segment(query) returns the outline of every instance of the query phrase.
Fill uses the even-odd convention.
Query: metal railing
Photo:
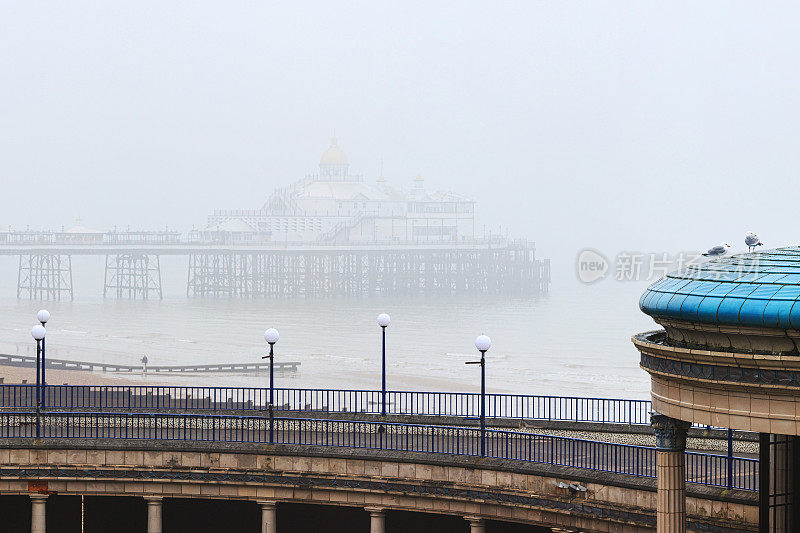
[[[1,412],[0,417],[0,438],[29,438],[40,434],[43,439],[111,439],[240,443],[265,444],[269,442],[269,418],[261,416],[202,415],[198,414],[65,412],[48,412],[37,417],[34,412]],[[480,455],[480,431],[476,428],[362,421],[329,420],[276,417],[275,422],[275,444],[389,450],[393,451],[476,456]],[[495,458],[555,465],[649,478],[656,477],[656,452],[654,448],[512,431],[488,430],[486,456]],[[687,452],[686,472],[688,482],[753,491],[758,487],[758,460],[691,452]],[[734,476],[729,479],[726,465],[732,460]]]
[[[758,491],[758,473],[759,459],[745,458],[695,452],[686,452],[686,479],[690,482],[729,488],[735,488],[753,491]]]
[[[267,409],[269,392],[267,388],[251,387],[115,386],[47,385],[43,398],[45,407],[73,410],[95,410],[112,409],[222,411],[227,410],[262,411]],[[503,394],[486,394],[486,417],[495,418],[634,424],[650,424],[651,401],[642,400]],[[298,412],[303,411],[345,413],[380,414],[382,391],[350,389],[275,388],[275,405],[278,410]],[[387,391],[387,415],[449,416],[466,418],[479,416],[480,393],[406,391]],[[33,385],[2,384],[0,388],[0,408],[29,410],[35,407],[35,389]]]

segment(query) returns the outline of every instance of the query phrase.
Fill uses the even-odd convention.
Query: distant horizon
[[[311,170],[334,130],[358,172],[401,183],[419,173],[436,188],[456,191],[479,202],[479,226],[510,228],[511,234],[535,241],[542,257],[563,257],[565,269],[579,250],[592,247],[612,256],[627,250],[677,253],[682,250],[705,250],[725,240],[738,246],[746,230],[758,232],[767,247],[794,244],[798,239],[789,218],[800,198],[799,176],[800,79],[794,66],[800,51],[800,38],[793,23],[800,13],[797,3],[737,4],[678,2],[657,6],[614,1],[585,4],[513,2],[461,5],[456,11],[446,4],[373,2],[343,5],[316,2],[287,6],[226,6],[203,1],[186,8],[149,2],[123,3],[77,8],[56,3],[7,5],[4,10],[0,68],[12,74],[0,88],[0,174],[3,178],[0,226],[60,227],[80,216],[89,227],[191,228],[215,209],[255,208],[272,190]]]

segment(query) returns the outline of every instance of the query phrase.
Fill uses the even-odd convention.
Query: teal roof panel
[[[652,317],[716,324],[792,329],[800,329],[800,247],[789,247],[712,259],[702,264],[695,264],[680,271],[671,273],[648,287],[640,299],[640,309]]]

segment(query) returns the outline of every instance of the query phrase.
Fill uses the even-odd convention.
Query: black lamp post
[[[42,349],[46,332],[45,328],[41,324],[33,327],[31,331],[32,337],[36,340],[37,344],[36,373],[36,426],[36,438],[40,437],[41,398],[40,395],[40,377]]]
[[[42,408],[46,407],[46,383],[45,372],[46,364],[45,347],[46,341],[44,337],[41,341],[41,388]],[[46,309],[42,309],[37,314],[37,318],[42,327],[46,327],[46,324],[49,320],[51,315]]]
[[[481,361],[472,361],[464,363],[466,364],[480,364],[481,368],[481,389],[480,412],[480,453],[483,458],[486,454],[485,437],[486,433],[485,424],[485,354],[491,346],[491,339],[487,336],[482,334],[475,339],[475,346],[481,354]]]
[[[272,327],[264,332],[264,337],[270,347],[269,355],[261,357],[262,359],[267,358],[270,360],[269,383],[269,403],[268,407],[269,419],[269,443],[274,444],[274,367],[274,345],[279,339],[279,334],[277,330]]]
[[[390,317],[387,313],[382,313],[377,317],[377,321],[382,330],[382,378],[381,401],[381,415],[385,417],[386,415],[386,329],[390,323]]]

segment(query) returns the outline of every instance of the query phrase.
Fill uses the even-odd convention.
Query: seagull
[[[763,245],[760,240],[757,234],[751,231],[747,231],[745,235],[745,244],[747,245],[750,252],[754,251],[755,247]]]
[[[727,248],[731,246],[725,242],[721,244],[713,247],[709,249],[707,253],[701,254],[704,256],[721,256],[727,253]]]

